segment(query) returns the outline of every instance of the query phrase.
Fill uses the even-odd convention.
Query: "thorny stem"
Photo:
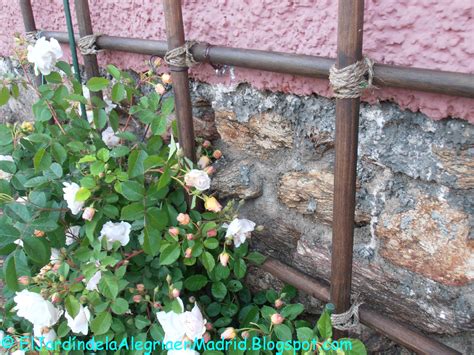
[[[138,255],[142,254],[145,251],[143,250],[137,250],[130,254],[124,259],[120,261],[115,265],[114,269],[117,269],[125,263],[125,261],[127,261]]]

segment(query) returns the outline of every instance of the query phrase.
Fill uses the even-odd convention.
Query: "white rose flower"
[[[34,46],[28,46],[28,53],[27,58],[29,62],[34,63],[35,74],[38,75],[40,71],[44,75],[49,75],[53,69],[59,58],[63,56],[62,50],[57,40],[53,38],[48,41],[45,37],[41,37],[41,38],[37,40]]]
[[[41,326],[37,326],[35,325],[33,329],[35,339],[34,339],[38,346],[45,345],[49,342],[52,342],[56,340],[57,336],[56,332],[51,328]]]
[[[17,292],[14,301],[16,305],[13,309],[16,311],[18,316],[24,318],[29,321],[35,326],[48,327],[55,325],[61,316],[63,311],[55,307],[51,302],[44,299],[40,294],[26,290],[22,290],[21,292]]]
[[[66,237],[65,244],[68,246],[72,244],[79,239],[81,226],[70,226],[66,232]]]
[[[249,220],[245,219],[241,219],[235,218],[227,227],[226,238],[230,239],[231,238],[233,239],[235,247],[238,247],[247,240],[245,239],[250,236],[250,234],[254,229],[256,224]]]
[[[108,148],[112,148],[120,144],[120,138],[115,135],[115,133],[111,127],[109,127],[103,131],[102,134],[102,139]]]
[[[101,271],[97,271],[91,278],[89,281],[83,280],[86,284],[86,288],[87,290],[92,291],[98,290],[98,285],[101,279]]]
[[[184,312],[184,308],[182,300],[178,297],[177,299],[181,306],[181,313],[176,313],[172,311],[168,312],[158,312],[157,315],[158,320],[162,327],[165,333],[164,338],[164,343],[169,341],[174,342],[184,342],[185,338],[188,338],[192,340],[197,339],[201,339],[206,331],[206,326],[205,328],[206,321],[203,317],[201,312],[196,303],[191,312],[188,311]],[[199,354],[199,353],[189,349],[184,350],[172,350],[172,354]]]
[[[50,259],[50,263],[53,264],[53,265],[58,263],[61,262],[62,258],[62,256],[60,250],[55,248],[52,248],[51,251]]]
[[[13,352],[12,351],[11,355],[25,355],[26,353],[25,351],[21,350],[17,350]]]
[[[210,183],[211,181],[208,174],[201,170],[193,169],[186,173],[184,178],[185,180],[186,185],[193,187],[200,191],[204,191],[210,188]]]
[[[70,209],[72,214],[76,215],[80,212],[83,207],[85,202],[83,201],[76,201],[76,195],[79,190],[80,190],[80,186],[78,184],[74,183],[63,182],[64,187],[63,190],[64,194],[63,198],[67,203],[68,208]]]
[[[130,237],[131,225],[128,223],[123,221],[116,223],[109,221],[103,225],[102,229],[100,233],[99,240],[101,241],[104,236],[107,241],[107,248],[109,251],[117,240],[123,246],[127,245],[130,241]]]
[[[81,304],[79,311],[75,318],[72,318],[66,310],[65,316],[67,323],[68,327],[70,328],[73,333],[87,335],[88,333],[88,323],[90,319],[90,312],[87,306],[84,308]]]
[[[19,245],[21,247],[25,246],[24,245],[23,241],[22,239],[18,239],[14,241],[14,244]]]
[[[10,180],[13,175],[13,174],[0,170],[0,180],[5,180],[10,181]],[[0,161],[5,161],[14,162],[14,160],[12,156],[8,155],[0,155]]]

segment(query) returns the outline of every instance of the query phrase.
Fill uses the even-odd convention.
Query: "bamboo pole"
[[[355,206],[356,174],[359,116],[360,98],[348,99],[336,99],[335,165],[334,170],[334,186],[332,236],[331,283],[331,301],[335,306],[336,313],[346,312],[350,307],[352,268],[354,219]],[[338,17],[337,60],[336,64],[337,68],[343,68],[362,59],[363,20],[364,0],[339,0]],[[335,338],[344,336],[345,332],[335,331]]]
[[[188,68],[170,66],[175,102],[175,108],[179,134],[179,141],[186,157],[193,161],[196,161],[195,152],[195,142],[191,100],[189,90]],[[182,17],[181,0],[163,0],[163,5],[165,18],[168,48],[173,49],[181,46],[185,44],[185,37]]]
[[[93,31],[88,0],[75,0],[75,8],[80,37],[84,37],[88,35],[92,35]],[[99,68],[96,54],[89,54],[87,55],[83,55],[84,65],[87,79],[100,76]],[[97,92],[91,92],[91,97],[95,96],[102,99],[102,92],[101,91]]]
[[[37,31],[36,25],[32,8],[31,1],[29,0],[20,0],[20,7],[22,15],[24,25],[26,34],[27,33],[29,32],[33,32]],[[39,75],[34,77],[34,83],[39,87],[42,83],[42,77],[43,76]]]
[[[208,58],[205,56],[207,44],[198,44],[192,47],[193,57],[200,62],[212,61],[212,63],[273,72],[325,79],[328,78],[329,70],[335,60],[330,58],[307,55],[217,46],[211,46]],[[447,95],[474,98],[474,75],[469,73],[452,72],[426,69],[378,64],[374,64],[375,73],[374,84],[378,87],[388,87],[422,91]],[[110,36],[102,35],[97,40],[97,47],[101,49],[151,55],[164,56],[168,47],[165,41]],[[62,43],[68,43],[67,33],[55,31],[42,31],[43,35],[48,38],[55,38]]]

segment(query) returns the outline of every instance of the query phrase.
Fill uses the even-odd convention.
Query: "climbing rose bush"
[[[19,341],[24,335],[34,335],[37,349],[68,339],[121,342],[132,337],[137,341],[183,342],[187,345],[182,350],[169,350],[167,354],[194,354],[204,352],[191,348],[202,340],[201,346],[223,339],[229,341],[243,340],[249,348],[253,338],[286,342],[284,353],[332,354],[337,352],[323,350],[321,344],[332,337],[330,314],[326,309],[318,321],[299,319],[305,309],[301,304],[292,302],[297,291],[289,285],[278,291],[272,289],[252,294],[244,282],[249,264],[261,264],[266,259],[261,253],[249,250],[249,238],[260,229],[253,221],[239,217],[237,203],[230,201],[224,206],[210,193],[212,161],[223,156],[207,141],[198,141],[199,166],[184,158],[175,137],[176,126],[167,122],[173,110],[173,98],[169,94],[170,76],[160,78],[150,70],[136,79],[112,65],[107,66],[107,77],[90,78],[84,87],[74,78],[69,64],[57,60],[60,56],[53,39],[47,45],[40,39],[27,55],[19,51],[19,63],[25,68],[29,59],[45,75],[45,84],[35,88],[39,100],[33,105],[34,123],[0,126],[0,253],[6,257],[3,268],[5,311],[1,319],[2,336],[11,336],[17,341],[10,350],[20,354]],[[17,96],[18,82],[5,80],[2,90],[3,100]],[[365,348],[359,340],[348,340],[353,348],[346,354],[365,354]],[[313,341],[311,349],[299,351],[292,341]],[[108,102],[92,94],[101,90],[112,98]],[[223,354],[222,350],[210,348],[206,353]],[[270,350],[247,352],[273,354]],[[131,124],[146,128],[130,130]],[[84,109],[89,120],[80,118]],[[107,353],[103,350],[91,348],[97,353]],[[243,354],[243,349],[229,352]],[[52,348],[61,352],[58,344]],[[143,350],[129,353],[147,353]]]

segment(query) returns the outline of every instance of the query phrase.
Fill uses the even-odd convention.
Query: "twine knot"
[[[28,44],[30,44],[34,45],[37,40],[41,37],[41,31],[36,31],[36,30],[34,31],[29,31],[25,33],[25,38]]]
[[[83,37],[81,37],[78,41],[77,46],[82,55],[89,55],[96,54],[102,50],[97,49],[96,45],[96,41],[99,36],[101,36],[101,34],[93,34],[91,35],[87,35]]]
[[[333,327],[339,330],[349,330],[354,328],[360,325],[359,318],[359,307],[364,303],[358,300],[358,296],[356,296],[353,303],[349,309],[345,312],[337,314],[331,314],[331,320]]]
[[[347,98],[357,98],[361,96],[362,91],[373,87],[372,83],[374,75],[373,61],[366,57],[363,58],[363,59],[343,68],[338,69],[334,64],[330,69],[329,78],[335,97],[340,99]]]
[[[164,60],[167,65],[176,67],[181,68],[187,68],[192,66],[198,63],[194,58],[191,52],[191,48],[199,42],[195,41],[186,41],[184,45],[170,50],[164,55]]]

